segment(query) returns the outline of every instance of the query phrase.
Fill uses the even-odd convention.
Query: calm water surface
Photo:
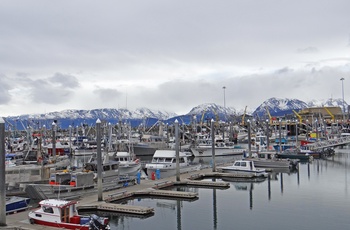
[[[125,202],[131,205],[154,207],[155,211],[153,216],[142,218],[126,216],[110,216],[112,229],[126,229],[131,230],[135,229],[152,230],[156,229],[179,230],[234,229],[239,230],[250,229],[269,230],[280,229],[307,230],[311,229],[324,230],[334,229],[341,230],[350,229],[350,214],[349,183],[350,173],[348,167],[350,163],[350,149],[338,150],[335,157],[324,160],[316,160],[308,164],[300,164],[299,170],[295,172],[277,172],[261,183],[245,182],[230,182],[230,189],[224,189],[188,188],[189,191],[199,192],[199,199],[193,201],[144,198]]]

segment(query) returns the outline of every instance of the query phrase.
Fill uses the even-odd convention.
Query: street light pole
[[[226,87],[224,86],[223,85],[224,97],[224,108],[226,108],[226,104],[225,95],[225,91]]]
[[[344,119],[345,108],[344,93],[344,84],[343,83],[345,79],[343,77],[340,79],[342,82],[342,97],[343,111],[343,121]]]
[[[55,122],[53,122],[52,125],[52,153],[53,161],[56,162],[56,136],[57,126]]]

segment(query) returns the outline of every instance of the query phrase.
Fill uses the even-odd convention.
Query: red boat
[[[28,214],[29,220],[31,224],[36,224],[55,227],[68,229],[85,230],[109,230],[110,228],[108,222],[109,222],[108,218],[100,217],[96,215],[84,216],[79,215],[76,208],[77,201],[69,201],[57,199],[47,199],[39,202],[40,207],[34,211],[32,211]]]

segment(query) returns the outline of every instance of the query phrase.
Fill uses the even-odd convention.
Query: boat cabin
[[[238,160],[234,162],[233,167],[238,169],[247,170],[255,170],[254,162],[252,161],[242,160]]]
[[[132,158],[130,153],[126,152],[117,152],[114,159],[117,161],[122,162],[127,162],[132,161]]]
[[[82,216],[78,214],[76,207],[77,201],[71,201],[56,199],[47,199],[39,202],[40,207],[33,211],[29,212],[28,217],[31,224],[37,224],[41,225],[57,227],[67,229],[95,230],[100,229],[110,229],[108,223],[108,218],[99,217],[95,215],[87,216]]]
[[[176,154],[174,150],[157,150],[154,154],[153,158],[152,159],[152,163],[176,163]],[[182,163],[187,163],[188,161],[187,157],[189,156],[184,152],[179,152],[179,162]]]

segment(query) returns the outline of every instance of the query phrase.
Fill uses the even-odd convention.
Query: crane
[[[202,113],[202,114],[201,118],[200,123],[201,128],[203,125],[204,117],[207,109],[204,109]]]
[[[335,117],[334,116],[331,112],[327,107],[324,107],[324,108],[326,111],[331,117],[331,123],[335,121]]]
[[[269,118],[270,124],[272,123],[272,117],[269,111],[268,106],[265,106],[266,111]]]
[[[298,118],[300,123],[302,123],[302,117],[294,110],[292,110],[294,113]]]
[[[245,106],[245,109],[243,114],[242,117],[241,125],[244,126],[245,124],[245,118],[246,114],[247,106]]]

